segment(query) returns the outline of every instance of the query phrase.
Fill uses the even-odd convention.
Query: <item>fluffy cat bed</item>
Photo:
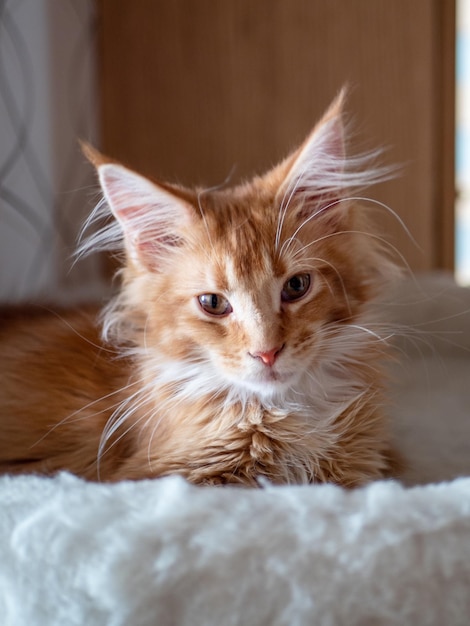
[[[33,477],[0,477],[0,614],[2,626],[105,625],[231,625],[378,624],[451,626],[470,622],[470,477],[470,451],[470,292],[456,287],[446,276],[433,276],[418,290],[414,283],[400,289],[400,302],[389,306],[394,317],[413,338],[399,346],[407,354],[403,364],[396,368],[392,393],[394,433],[409,463],[403,483],[379,482],[350,492],[331,485],[276,487],[267,485],[259,491],[233,488],[196,488],[177,478],[106,485],[90,484],[64,473],[52,479]]]
[[[470,478],[447,484],[407,489],[393,483],[376,483],[365,489],[347,492],[333,486],[269,488],[262,491],[192,487],[179,478],[113,485],[90,485],[65,474],[50,481],[38,478],[3,478],[0,484],[3,503],[1,519],[2,549],[0,587],[2,624],[11,625],[101,625],[144,626],[183,624],[188,626],[338,624],[434,624],[438,625],[467,624],[470,611]]]

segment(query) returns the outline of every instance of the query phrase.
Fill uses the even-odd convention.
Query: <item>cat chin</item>
[[[264,401],[271,401],[283,399],[292,388],[294,381],[291,377],[282,377],[278,375],[277,377],[267,378],[264,380],[250,380],[244,381],[239,385],[242,391],[245,395],[252,396]]]
[[[258,400],[262,402],[271,404],[279,401],[283,399],[289,387],[288,385],[282,385],[274,383],[248,383],[238,386],[238,394],[243,401]]]

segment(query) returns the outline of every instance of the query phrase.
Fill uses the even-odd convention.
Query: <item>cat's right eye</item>
[[[220,295],[216,294],[203,294],[198,297],[198,301],[201,308],[204,312],[210,315],[217,316],[223,316],[227,315],[232,312],[232,308],[228,300],[224,297]]]
[[[285,302],[294,302],[302,297],[309,291],[311,280],[310,274],[305,273],[292,276],[284,285],[281,294],[281,299]]]

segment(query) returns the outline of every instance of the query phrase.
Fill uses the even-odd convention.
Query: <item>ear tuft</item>
[[[88,142],[84,140],[79,140],[79,144],[83,154],[92,165],[96,168],[106,163],[112,162],[112,160],[108,158],[100,152]]]

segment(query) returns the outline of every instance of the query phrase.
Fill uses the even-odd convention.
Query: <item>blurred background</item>
[[[470,60],[465,64],[470,48],[470,22],[466,0],[256,0],[21,0],[0,0],[0,300],[9,301],[44,299],[71,302],[106,297],[109,289],[109,262],[98,254],[73,265],[72,256],[80,229],[99,196],[93,171],[79,151],[77,139],[87,139],[110,155],[149,176],[184,183],[220,184],[230,173],[232,182],[266,170],[302,140],[343,85],[349,85],[348,113],[354,133],[353,148],[358,152],[383,146],[385,162],[403,165],[401,175],[367,193],[392,208],[404,220],[418,246],[386,211],[377,211],[377,223],[415,271],[448,270],[470,284],[470,209],[466,208],[470,197],[470,130],[465,84],[470,85]]]
[[[455,234],[455,267],[456,277],[459,283],[465,285],[470,285],[470,2],[466,0],[457,0],[456,29],[456,170],[455,175],[456,179]]]

